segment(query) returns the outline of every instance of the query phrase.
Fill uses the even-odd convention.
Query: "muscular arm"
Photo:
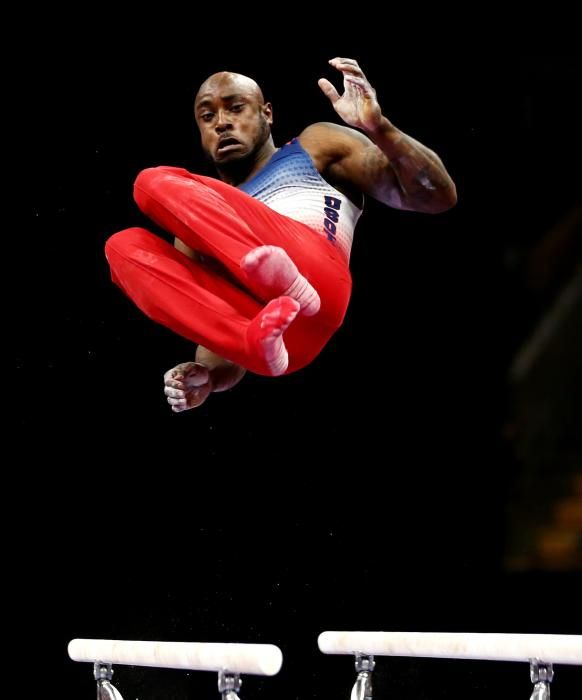
[[[174,247],[188,257],[194,260],[197,259],[198,255],[196,251],[188,246],[179,238],[175,237],[174,242]]]
[[[231,388],[241,381],[246,372],[244,368],[223,358],[215,353],[200,345],[196,349],[195,361],[203,365],[208,368],[212,392],[220,392],[225,391]]]
[[[374,91],[356,62],[351,59],[333,59],[330,64],[344,74],[345,93],[341,97],[329,81],[322,79],[318,83],[332,103],[336,111],[347,123],[361,131],[327,123],[315,124],[308,128],[307,138],[319,143],[319,152],[330,177],[351,185],[392,207],[429,213],[443,212],[455,205],[457,199],[455,186],[440,159],[433,151],[398,129],[383,115]]]
[[[223,358],[205,347],[199,345],[196,350],[195,361],[183,363],[166,372],[164,377],[165,393],[174,411],[178,412],[200,406],[206,399],[210,393],[226,391],[239,383],[247,371],[238,365]],[[174,244],[177,250],[194,260],[199,258],[199,253],[182,242],[179,238],[175,238]]]

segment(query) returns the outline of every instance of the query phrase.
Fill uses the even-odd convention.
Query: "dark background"
[[[23,466],[16,472],[19,521],[33,524],[14,550],[24,629],[43,632],[62,697],[91,697],[91,667],[69,661],[65,644],[74,637],[278,643],[284,653],[284,668],[275,679],[244,678],[241,697],[346,698],[355,674],[350,659],[323,657],[316,649],[317,634],[326,629],[358,629],[581,633],[579,551],[556,567],[527,551],[510,551],[521,525],[510,517],[528,479],[528,460],[520,457],[514,390],[507,378],[514,356],[572,277],[581,243],[575,226],[558,248],[557,262],[541,283],[531,268],[531,253],[580,203],[580,57],[465,53],[432,62],[418,52],[395,60],[386,47],[368,42],[301,41],[300,55],[285,41],[238,41],[202,49],[194,26],[192,43],[166,46],[159,37],[128,42],[106,32],[87,46],[82,39],[55,41],[40,55],[25,87],[26,232],[32,254],[24,256],[27,284],[17,309],[14,432]],[[219,69],[235,70],[257,79],[274,108],[276,145],[316,120],[339,121],[316,83],[321,76],[340,84],[326,61],[337,54],[357,58],[376,90],[384,112],[395,124],[439,153],[457,184],[460,201],[454,210],[435,217],[392,210],[369,200],[356,232],[352,258],[354,296],[345,324],[319,358],[301,373],[276,379],[249,376],[231,392],[214,396],[199,410],[173,415],[161,392],[163,371],[194,356],[191,345],[143,317],[110,281],[102,246],[114,231],[145,222],[130,198],[133,179],[144,166],[169,164],[205,172],[192,115],[192,99],[201,80]],[[528,665],[380,658],[376,684],[377,698],[528,697]],[[118,667],[115,678],[125,699],[216,697],[215,675]],[[569,406],[569,461],[549,494],[547,475],[524,508],[534,515],[527,532],[540,526],[552,500],[582,467],[576,420],[580,393],[570,379],[560,393],[577,397]],[[559,667],[555,697],[572,698],[581,681],[579,669]],[[580,356],[568,343],[566,366]]]

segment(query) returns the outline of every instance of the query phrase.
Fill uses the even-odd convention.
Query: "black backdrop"
[[[103,33],[97,43],[55,42],[21,88],[25,98],[26,253],[22,258],[29,292],[18,305],[14,429],[25,466],[17,470],[20,523],[32,526],[14,549],[26,629],[48,638],[63,697],[90,697],[93,692],[90,667],[68,661],[65,644],[74,637],[278,643],[286,654],[281,675],[271,680],[245,679],[243,697],[345,697],[354,674],[350,660],[322,657],[315,646],[318,632],[337,628],[580,633],[579,581],[574,573],[504,573],[505,514],[516,464],[502,437],[507,402],[506,373],[511,356],[530,328],[532,312],[507,261],[512,250],[527,250],[578,199],[579,79],[575,57],[520,56],[488,58],[474,51],[431,64],[418,53],[395,62],[384,47],[365,42],[309,44],[291,54],[288,42],[242,41],[203,50],[195,27],[191,43],[171,48],[151,37],[122,50],[123,40]],[[192,116],[192,99],[200,82],[215,70],[228,69],[254,76],[274,106],[276,143],[289,139],[310,122],[337,118],[316,84],[320,75],[335,79],[326,61],[335,54],[357,57],[377,91],[384,111],[399,127],[438,151],[458,185],[459,205],[436,217],[393,211],[371,201],[358,227],[352,257],[354,296],[345,325],[315,363],[299,374],[274,380],[250,376],[232,392],[214,396],[198,411],[173,416],[164,401],[160,377],[169,366],[193,357],[190,344],[144,318],[109,281],[102,248],[111,232],[144,221],[131,199],[131,183],[141,168],[161,163],[204,170]],[[528,697],[528,669],[514,664],[397,660],[379,662],[376,696],[407,698],[472,696]],[[214,675],[120,668],[115,675],[124,698],[214,697]],[[581,682],[575,669],[559,668],[560,698]]]

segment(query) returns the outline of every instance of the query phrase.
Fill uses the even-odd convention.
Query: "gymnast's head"
[[[220,72],[212,75],[202,83],[195,98],[194,111],[196,122],[200,131],[202,147],[207,157],[220,169],[227,169],[231,166],[241,165],[246,161],[254,163],[265,148],[274,149],[271,133],[272,117],[272,108],[270,103],[266,103],[259,85],[249,77],[237,73],[227,72]]]

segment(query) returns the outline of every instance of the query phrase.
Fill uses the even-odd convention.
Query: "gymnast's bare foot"
[[[283,334],[298,314],[301,305],[295,300],[285,295],[271,301],[252,321],[247,332],[249,341],[264,360],[271,375],[276,376],[284,374],[288,366],[288,354],[283,339]]]
[[[320,310],[320,298],[317,292],[301,273],[283,248],[270,245],[265,245],[256,248],[247,253],[241,261],[241,267],[246,274],[249,282],[253,289],[261,298],[268,300],[277,297],[286,296],[296,300],[300,304],[301,313],[307,316],[312,316]]]

